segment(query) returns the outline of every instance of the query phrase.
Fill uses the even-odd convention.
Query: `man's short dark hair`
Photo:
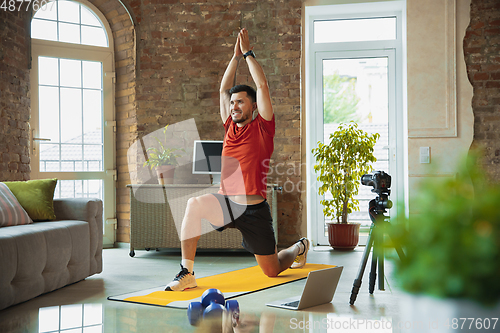
[[[252,103],[255,103],[256,101],[256,93],[255,89],[250,86],[246,85],[236,85],[229,90],[229,94],[231,95],[235,93],[244,92],[242,91],[246,92],[250,99],[251,99]]]

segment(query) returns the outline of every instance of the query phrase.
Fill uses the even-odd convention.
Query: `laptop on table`
[[[266,304],[267,306],[293,310],[299,310],[303,309],[328,303],[332,301],[335,292],[343,269],[344,268],[341,266],[314,271],[309,273],[301,296],[297,296],[272,302]]]

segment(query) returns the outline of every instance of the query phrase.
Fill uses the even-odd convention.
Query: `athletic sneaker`
[[[184,268],[181,263],[181,270],[176,276],[173,281],[166,285],[165,291],[184,291],[184,290],[197,287],[197,285],[196,280],[194,276],[194,272],[190,272],[185,268]]]
[[[303,245],[304,247],[304,251],[296,257],[293,263],[290,268],[294,269],[295,268],[301,268],[306,264],[307,256],[308,251],[310,242],[307,238],[304,237],[299,240]]]

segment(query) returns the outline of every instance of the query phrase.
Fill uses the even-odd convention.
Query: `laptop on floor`
[[[299,310],[303,309],[328,303],[332,301],[335,292],[343,269],[344,268],[341,266],[314,271],[309,273],[301,296],[297,296],[272,302],[266,304],[267,306],[294,310]]]

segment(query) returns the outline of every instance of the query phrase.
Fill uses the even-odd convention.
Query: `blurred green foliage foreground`
[[[455,177],[435,177],[419,186],[417,198],[412,203],[411,211],[416,213],[407,218],[399,218],[393,229],[397,243],[401,244],[408,259],[403,262],[395,258],[396,274],[400,287],[410,293],[423,294],[445,298],[469,299],[486,306],[499,304],[500,297],[500,185],[489,182],[484,172],[479,168],[477,155],[471,153],[459,167]]]

